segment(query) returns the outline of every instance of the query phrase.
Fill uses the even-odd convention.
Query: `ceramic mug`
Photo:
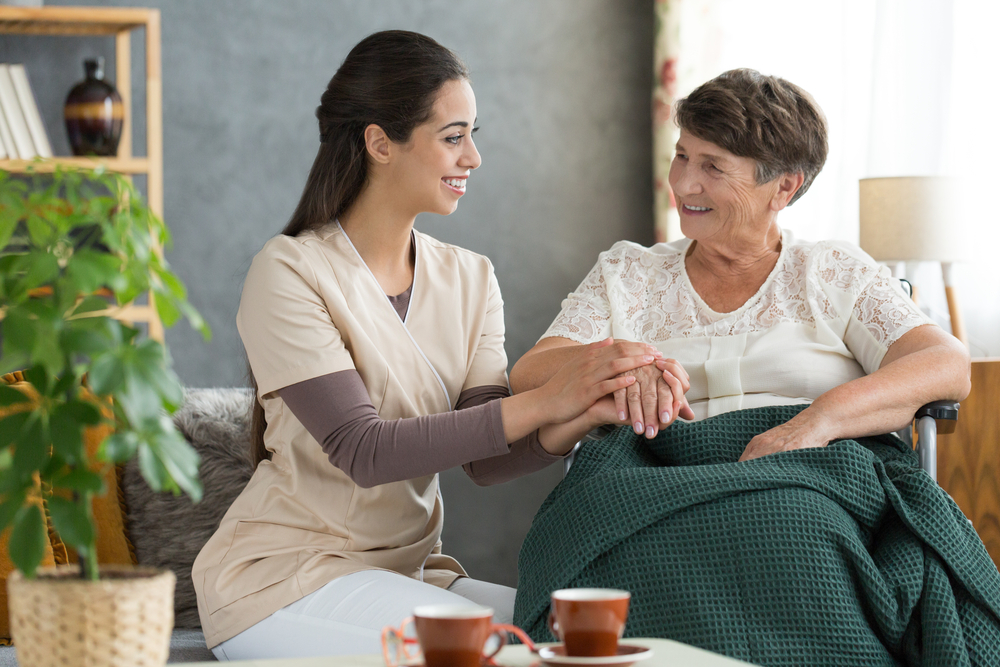
[[[557,590],[551,594],[551,610],[548,621],[550,631],[564,644],[567,656],[582,657],[613,656],[617,653],[619,640],[623,634],[631,595],[628,591],[613,589],[582,588]]]
[[[412,616],[405,619],[399,628],[387,627],[382,632],[383,654],[387,667],[397,667],[418,662],[422,658],[426,667],[480,667],[483,662],[489,662],[505,645],[507,632],[523,635],[520,629],[509,625],[492,623],[493,610],[489,608],[457,604],[440,604],[415,607]],[[415,626],[416,638],[406,635],[409,624]]]

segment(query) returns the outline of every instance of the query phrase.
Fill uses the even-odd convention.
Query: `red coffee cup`
[[[618,642],[624,631],[631,594],[627,591],[614,589],[581,588],[557,590],[551,594],[551,610],[548,622],[550,631],[565,645],[566,655],[577,657],[613,656],[617,654]]]
[[[399,628],[387,627],[382,632],[383,653],[387,667],[396,667],[418,661],[422,655],[426,667],[479,667],[498,653],[506,643],[506,632],[521,632],[513,626],[492,623],[493,610],[489,608],[457,604],[441,604],[415,607],[413,615],[404,620]],[[412,623],[415,627],[417,638],[406,636],[407,627]],[[415,644],[419,644],[420,652],[416,651]]]

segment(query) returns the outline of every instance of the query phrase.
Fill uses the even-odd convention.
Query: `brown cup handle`
[[[483,653],[482,659],[491,665],[497,665],[493,659],[504,647],[506,644],[506,634],[501,626],[495,625],[491,629],[491,633],[487,638],[487,645],[492,637],[496,637],[497,641],[497,646],[491,653]]]
[[[493,624],[491,629],[495,632],[500,631],[506,632],[512,634],[516,637],[533,653],[538,653],[538,648],[522,629],[516,626],[507,624]]]
[[[557,640],[562,641],[562,638],[560,634],[560,628],[557,620],[555,614],[554,609],[549,613],[547,624],[550,631],[553,636],[557,638]]]

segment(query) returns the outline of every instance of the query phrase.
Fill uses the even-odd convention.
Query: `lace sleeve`
[[[885,353],[891,345],[909,331],[921,325],[934,323],[904,293],[898,280],[891,275],[887,267],[880,267],[860,249],[834,248],[821,260],[820,279],[831,287],[849,294],[853,302],[850,313],[845,342],[867,373],[877,370]],[[867,335],[858,335],[863,330]]]
[[[898,280],[889,275],[888,269],[882,268],[877,275],[860,294],[854,307],[854,316],[869,332],[876,341],[887,349],[907,332],[919,326],[932,322],[903,292]]]
[[[562,302],[561,311],[541,338],[564,337],[586,345],[607,338],[611,330],[611,311],[603,271],[603,263],[600,259],[577,289]]]

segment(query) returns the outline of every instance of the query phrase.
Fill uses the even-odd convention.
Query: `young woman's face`
[[[444,83],[436,98],[431,119],[415,128],[408,143],[403,144],[393,167],[393,187],[416,212],[430,212],[446,215],[456,210],[458,201],[465,192],[469,174],[481,164],[481,158],[475,146],[472,136],[477,115],[475,96],[467,80],[457,80]]]

